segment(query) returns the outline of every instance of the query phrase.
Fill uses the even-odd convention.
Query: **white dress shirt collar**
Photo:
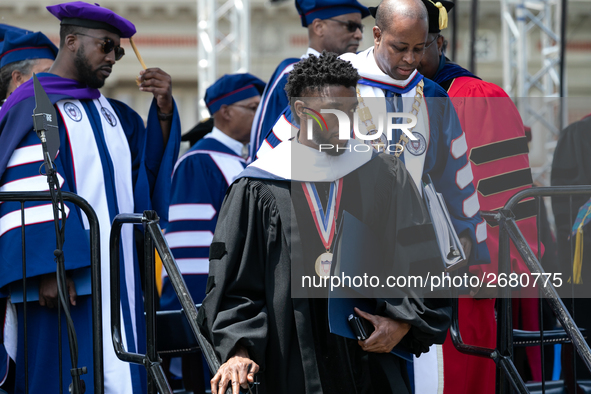
[[[211,133],[207,134],[204,138],[213,138],[229,148],[238,156],[242,157],[243,153],[243,148],[244,144],[234,139],[226,134],[216,127],[214,127]]]

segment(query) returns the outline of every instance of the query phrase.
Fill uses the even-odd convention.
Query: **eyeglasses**
[[[348,32],[353,33],[354,33],[359,29],[361,33],[363,33],[364,27],[363,25],[352,21],[343,21],[336,19],[331,18],[327,18],[327,20],[329,20],[337,22],[341,24],[346,25]]]
[[[427,48],[433,44],[440,36],[440,34],[437,34],[437,35],[431,42],[426,44],[424,48],[426,49]]]
[[[80,35],[97,39],[103,40],[102,44],[102,50],[105,55],[108,54],[114,50],[115,52],[115,60],[118,61],[125,55],[125,49],[120,46],[115,46],[115,42],[111,38],[105,37],[97,37],[81,33],[73,33],[76,35]]]
[[[256,112],[258,107],[259,106],[248,106],[236,104],[231,104],[230,106],[240,107],[248,110],[252,112]]]

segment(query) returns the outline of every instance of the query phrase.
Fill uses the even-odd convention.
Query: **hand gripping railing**
[[[197,322],[197,310],[178,267],[172,255],[158,223],[159,219],[155,211],[145,211],[144,214],[121,214],[116,216],[112,224],[110,243],[111,265],[111,318],[113,343],[117,357],[124,361],[144,365],[149,374],[148,383],[148,393],[155,393],[156,389],[162,394],[173,394],[167,382],[161,366],[161,360],[157,354],[156,337],[156,317],[155,302],[156,292],[154,279],[155,275],[154,249],[157,250],[175,292],[179,300],[192,331],[211,370],[218,371],[220,364],[211,345],[200,332]],[[144,293],[147,331],[147,343],[145,355],[127,352],[122,342],[120,315],[119,260],[119,247],[121,235],[121,228],[124,223],[143,224],[144,228],[144,262],[145,270]]]
[[[86,200],[72,192],[62,192],[63,201],[73,203],[82,210],[88,219],[90,230],[91,289],[93,332],[93,360],[94,382],[94,394],[104,394],[103,364],[102,321],[101,282],[99,222],[95,212]],[[0,201],[12,201],[21,202],[21,221],[23,272],[23,294],[27,294],[26,289],[26,277],[25,273],[26,261],[25,232],[25,214],[24,201],[53,201],[49,192],[0,192]],[[24,360],[25,366],[25,392],[28,392],[28,364],[27,335],[26,296],[23,301],[25,346]],[[59,351],[61,360],[61,347]]]

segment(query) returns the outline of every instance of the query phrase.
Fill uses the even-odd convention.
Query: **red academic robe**
[[[448,91],[466,136],[474,178],[473,182],[478,191],[481,210],[490,211],[503,207],[509,198],[516,193],[532,186],[532,181],[527,152],[527,142],[521,117],[512,101],[501,88],[494,84],[470,77],[456,77]],[[478,393],[491,394],[495,393],[495,363],[491,360],[462,354],[456,350],[450,338],[443,344],[444,372],[444,394]],[[496,323],[494,311],[494,299],[460,298],[459,303],[459,318],[461,335],[465,343],[491,348],[496,348]],[[519,204],[515,212],[518,226],[534,252],[538,253],[535,199],[529,199]],[[491,257],[491,265],[470,266],[470,272],[481,277],[486,272],[498,273],[499,226],[488,222],[486,243]],[[532,347],[527,350],[534,380],[541,380],[540,358],[540,348]],[[530,273],[515,247],[511,244],[511,271],[519,274]],[[537,314],[538,305],[536,298],[513,299],[519,304],[516,309],[529,311],[533,315]],[[538,318],[523,318],[521,329],[539,330]],[[522,289],[530,294],[532,289]]]

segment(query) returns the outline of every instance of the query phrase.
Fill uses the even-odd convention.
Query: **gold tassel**
[[[132,37],[130,37],[129,40],[133,50],[141,65],[144,70],[148,69],[142,58],[134,42]]]
[[[586,217],[590,214],[591,210],[590,208],[585,215],[581,223],[577,229],[576,238],[573,266],[573,275],[575,284],[582,284],[582,275],[583,247],[584,242],[583,235],[583,226],[585,222]]]
[[[448,24],[448,15],[447,11],[440,1],[436,3],[434,1],[430,0],[430,2],[436,6],[439,10],[439,29],[442,30],[447,28]]]

